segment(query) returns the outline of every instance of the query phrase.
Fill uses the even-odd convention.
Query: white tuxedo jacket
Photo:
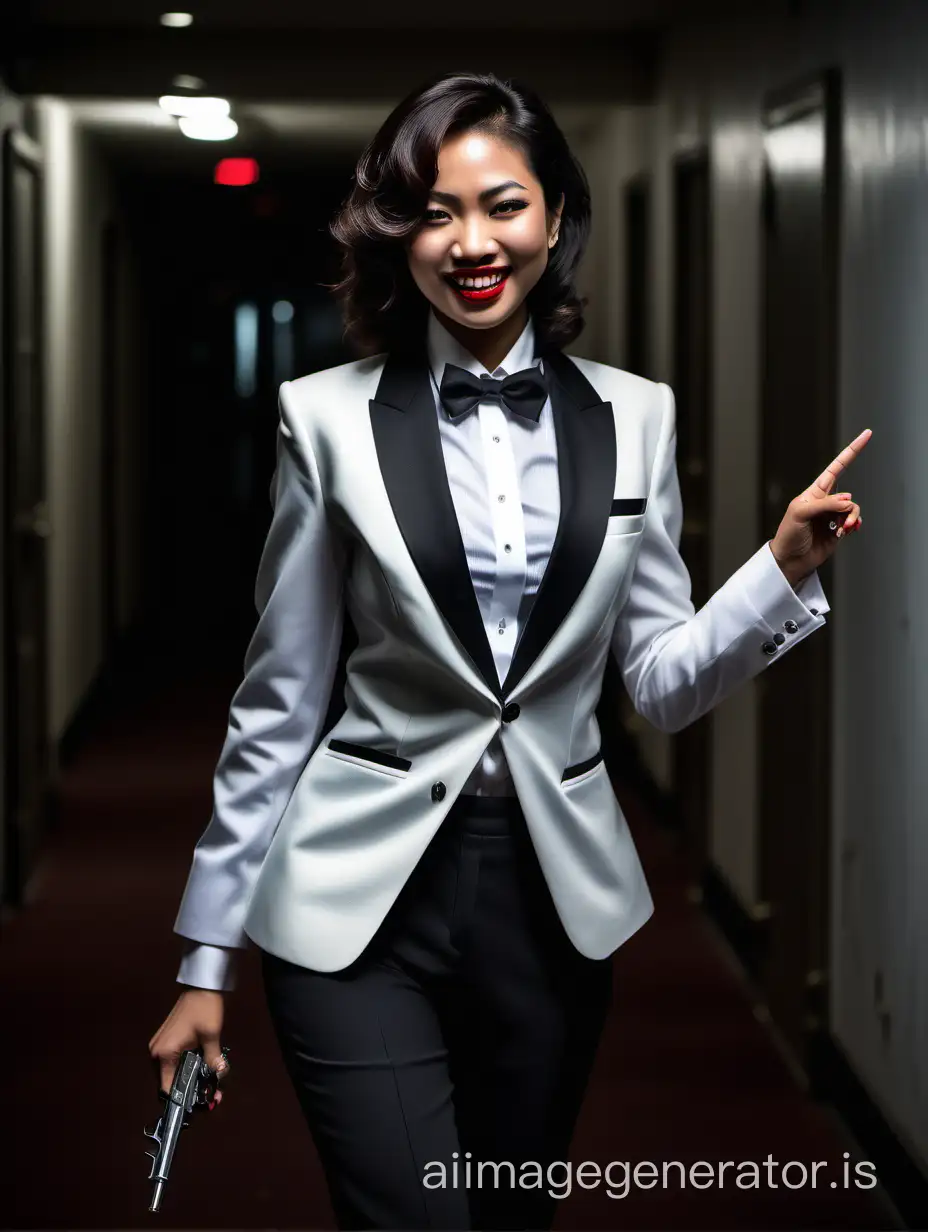
[[[605,767],[595,713],[606,657],[613,651],[636,710],[661,729],[674,733],[698,718],[821,626],[828,606],[815,573],[794,591],[765,544],[695,613],[688,574],[678,550],[683,514],[675,460],[675,408],[670,388],[600,363],[552,352],[545,356],[557,440],[561,514],[552,556],[501,686],[472,583],[446,475],[424,345],[420,351],[354,361],[284,384],[281,389],[274,515],[255,585],[259,616],[215,776],[213,815],[197,846],[175,926],[179,935],[211,945],[246,948],[249,940],[284,959],[322,971],[339,970],[357,958],[378,927],[490,741],[498,731],[535,849],[559,916],[575,947],[590,958],[606,957],[642,925],[654,910],[642,867]],[[358,635],[334,723],[325,723],[347,608]]]

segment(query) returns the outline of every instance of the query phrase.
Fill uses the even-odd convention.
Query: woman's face
[[[519,151],[486,134],[469,132],[447,140],[440,148],[437,179],[432,187],[422,222],[408,244],[410,273],[420,290],[439,312],[468,329],[493,329],[517,311],[544,271],[557,232],[563,200],[554,215],[547,216],[542,188]]]

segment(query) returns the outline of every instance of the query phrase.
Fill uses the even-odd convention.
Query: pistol
[[[210,1106],[213,1102],[218,1083],[217,1073],[203,1059],[202,1050],[185,1050],[181,1056],[173,1077],[170,1092],[160,1091],[160,1098],[165,1101],[165,1107],[153,1130],[144,1129],[144,1135],[156,1143],[156,1149],[145,1153],[153,1161],[149,1179],[155,1182],[149,1211],[159,1211],[164,1187],[169,1175],[176,1147],[182,1129],[190,1124],[184,1117],[205,1106]],[[228,1056],[228,1048],[221,1048],[223,1058]]]

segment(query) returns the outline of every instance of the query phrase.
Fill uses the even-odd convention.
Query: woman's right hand
[[[181,994],[167,1017],[149,1042],[149,1052],[158,1070],[161,1090],[169,1091],[182,1051],[202,1049],[202,1056],[209,1066],[216,1071],[220,1080],[228,1074],[229,1064],[222,1055],[220,1042],[224,1015],[224,994],[220,991],[187,987]],[[217,1104],[222,1100],[221,1092],[217,1090],[215,1100]]]

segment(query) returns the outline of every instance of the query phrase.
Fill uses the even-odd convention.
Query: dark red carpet
[[[4,917],[0,945],[5,1138],[0,1211],[4,1228],[332,1228],[332,1219],[314,1149],[287,1080],[265,1012],[255,951],[245,953],[238,990],[229,997],[226,1034],[234,1069],[221,1109],[200,1115],[184,1133],[161,1213],[150,1214],[143,1125],[153,1125],[160,1110],[146,1044],[174,1003],[180,942],[171,930],[194,844],[209,816],[212,770],[224,736],[227,707],[236,679],[200,673],[137,688],[107,716],[63,777],[60,821],[52,834],[26,910]],[[803,1096],[755,1015],[734,964],[711,924],[685,898],[685,869],[671,837],[646,815],[630,793],[621,793],[647,868],[658,907],[654,918],[615,956],[616,1009],[601,1050],[573,1148],[573,1191],[560,1202],[557,1229],[875,1229],[901,1226],[881,1192],[843,1187],[843,1152],[861,1158],[828,1110]],[[706,1188],[680,1182],[678,1173],[649,1185],[662,1160],[711,1164],[715,1178]],[[737,1188],[737,1165],[761,1165],[757,1188]],[[581,1187],[575,1172],[584,1160],[583,1180],[613,1164],[613,1182]],[[801,1177],[814,1161],[826,1161],[815,1188]],[[623,1184],[620,1163],[639,1165],[638,1184]],[[778,1163],[772,1187],[762,1166],[770,1155]],[[796,1160],[786,1178],[794,1188],[784,1187],[778,1168]],[[721,1161],[734,1161],[720,1180]]]

